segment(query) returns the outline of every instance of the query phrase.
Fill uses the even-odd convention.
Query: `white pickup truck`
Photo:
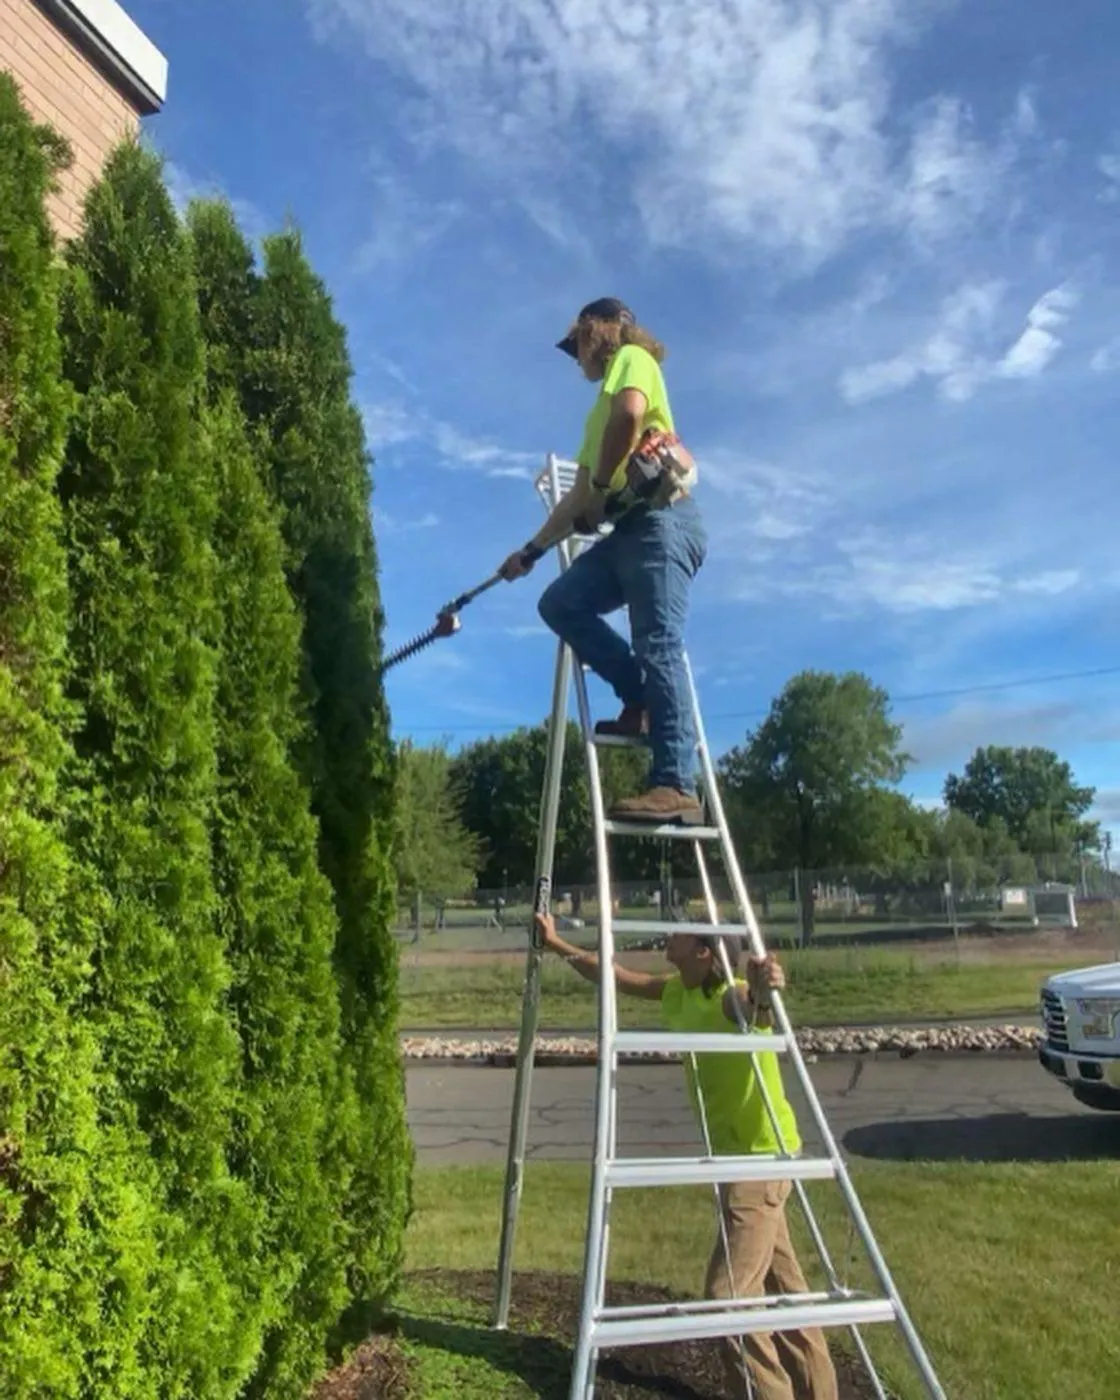
[[[1093,1109],[1120,1111],[1120,961],[1054,975],[1046,980],[1041,989],[1041,1011],[1045,1038],[1038,1051],[1043,1068],[1068,1085],[1077,1100]]]

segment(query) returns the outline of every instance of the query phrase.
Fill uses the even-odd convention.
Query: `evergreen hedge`
[[[411,1168],[397,1045],[387,832],[392,822],[392,760],[376,666],[380,636],[365,454],[345,372],[332,378],[333,401],[289,402],[282,434],[272,411],[245,419],[246,373],[265,349],[264,286],[228,213],[210,210],[211,225],[245,261],[217,301],[194,278],[204,210],[189,238],[169,202],[156,158],[129,144],[117,151],[88,200],[84,235],[69,248],[61,278],[42,204],[61,145],[26,119],[11,81],[0,78],[0,1393],[7,1396],[300,1400],[348,1316],[382,1302],[398,1271]],[[320,314],[328,303],[299,253],[303,287]],[[288,459],[281,492],[276,463],[297,439],[309,449]]]
[[[68,159],[62,143],[26,118],[12,79],[0,72],[0,1393],[12,1396],[66,1392],[79,1369],[96,1311],[96,1255],[101,1244],[97,1216],[85,1213],[97,1193],[95,1044],[71,1013],[86,978],[85,955],[71,914],[78,877],[66,845],[61,778],[68,756],[68,716],[62,692],[67,606],[60,517],[55,491],[70,403],[63,380],[57,322],[58,271],[43,202],[55,170]]]
[[[352,370],[342,329],[294,231],[265,240],[261,273],[228,213],[197,205],[191,215],[204,330],[214,372],[237,393],[262,450],[263,479],[277,508],[285,541],[286,576],[302,617],[302,690],[309,718],[307,738],[291,747],[309,786],[320,833],[320,865],[331,882],[338,919],[335,964],[342,994],[342,1091],[352,1094],[356,1112],[337,1117],[336,1170],[351,1176],[342,1204],[350,1234],[350,1287],[355,1298],[375,1302],[389,1291],[400,1267],[403,1227],[410,1206],[411,1154],[397,1041],[397,959],[390,930],[395,904],[391,860],[395,774],[386,708],[378,674],[382,623],[369,504],[371,481],[362,422],[351,396]]]

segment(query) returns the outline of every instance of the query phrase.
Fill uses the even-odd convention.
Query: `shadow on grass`
[[[459,1357],[484,1360],[490,1368],[519,1378],[539,1400],[568,1400],[572,1360],[571,1348],[548,1336],[514,1332],[498,1332],[483,1326],[441,1320],[433,1316],[402,1312],[395,1317],[395,1335],[402,1340]],[[610,1356],[598,1364],[596,1394],[662,1396],[677,1400],[712,1400],[711,1390],[697,1390],[678,1378],[652,1374],[647,1370],[632,1369],[625,1362]]]
[[[1120,1157],[1120,1114],[1090,1116],[1078,1113],[1048,1117],[1026,1114],[1007,1113],[968,1118],[893,1121],[856,1127],[844,1135],[844,1146],[853,1154],[866,1158],[899,1161],[1042,1162],[1074,1160],[1113,1159]]]

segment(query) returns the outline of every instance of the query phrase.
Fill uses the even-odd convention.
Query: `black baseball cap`
[[[604,297],[587,304],[580,311],[576,319],[576,328],[583,322],[590,320],[614,321],[632,325],[636,324],[636,317],[625,304],[616,298]],[[578,358],[577,338],[577,329],[573,329],[564,339],[557,343],[557,348],[573,358]]]

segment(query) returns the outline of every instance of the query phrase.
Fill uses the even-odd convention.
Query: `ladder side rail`
[[[789,1058],[827,1152],[837,1165],[837,1181],[880,1285],[892,1306],[912,1359],[931,1400],[947,1400],[925,1348],[910,1317],[850,1176],[796,1042],[790,1021],[779,993],[772,995],[773,1016],[789,1042]],[[707,744],[692,671],[686,655],[685,668],[697,731],[698,746],[705,788],[715,821],[720,830],[726,869],[750,936],[750,942],[757,955],[764,956],[765,950],[760,928],[747,892],[730,837],[726,816]]]
[[[508,1325],[516,1234],[523,1184],[539,1006],[543,951],[534,929],[530,929],[519,1041],[504,1192],[494,1327],[503,1331]],[[561,642],[557,649],[549,735],[539,817],[534,912],[549,912],[566,733],[567,702],[572,666],[571,650]]]
[[[597,1349],[593,1345],[594,1326],[604,1301],[609,1238],[608,1210],[610,1197],[606,1179],[606,1162],[614,1156],[617,1113],[617,1056],[614,1039],[617,1028],[617,994],[614,963],[612,888],[601,779],[583,667],[574,667],[576,695],[586,757],[597,876],[597,896],[599,904],[599,967],[595,1127],[595,1144],[588,1205],[579,1336],[571,1376],[570,1400],[593,1400]],[[575,555],[570,541],[560,547],[567,568]]]
[[[730,1290],[733,1296],[738,1292],[732,1263],[729,1233],[723,1203],[723,1195],[719,1183],[713,1183],[712,1187],[722,1250]],[[690,1054],[689,1059],[695,1090],[705,1148],[709,1157],[714,1155],[706,1108],[695,1054]],[[701,845],[695,841],[694,850],[701,877],[710,924],[714,926],[719,924],[718,907],[713,896]],[[747,1389],[746,1400],[754,1400],[754,1387],[749,1377],[745,1338],[741,1335],[736,1339],[744,1372],[747,1377]]]

